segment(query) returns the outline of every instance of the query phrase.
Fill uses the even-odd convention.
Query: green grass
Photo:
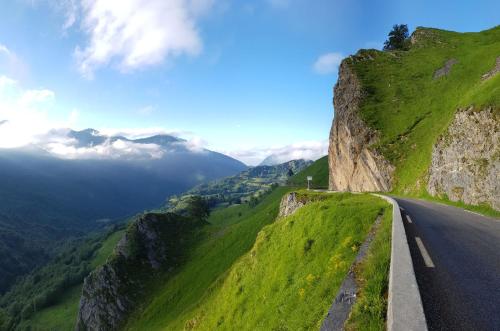
[[[313,188],[328,188],[328,180],[329,176],[328,165],[328,156],[324,156],[316,161],[308,167],[290,178],[289,180],[289,184],[294,186],[305,187],[307,186],[307,176],[313,176],[312,185]]]
[[[356,278],[359,288],[357,296],[357,300],[352,309],[351,314],[345,326],[346,330],[381,331],[385,330],[387,306],[388,277],[390,264],[391,246],[392,212],[392,208],[387,208],[373,240],[371,244],[367,255],[360,265],[356,267]]]
[[[72,330],[74,328],[78,311],[80,296],[83,283],[74,286],[64,291],[59,300],[53,305],[38,311],[30,317],[30,319],[22,322],[17,329],[23,330],[27,327],[30,327],[32,331],[45,331],[49,330],[54,331]],[[119,230],[110,235],[103,243],[96,253],[90,264],[92,269],[102,265],[111,254],[118,241],[122,236],[125,230]]]
[[[82,285],[76,285],[64,292],[57,304],[46,308],[34,314],[28,321],[24,321],[19,325],[18,329],[23,330],[29,326],[31,331],[62,331],[75,329],[74,328],[77,316]]]
[[[478,205],[470,205],[466,204],[461,201],[453,201],[449,200],[446,196],[440,197],[434,197],[429,194],[424,194],[419,198],[433,202],[436,202],[445,204],[456,207],[475,212],[488,216],[495,218],[500,218],[500,211],[494,209],[488,205],[484,204]]]
[[[234,262],[251,248],[259,231],[266,225],[272,223],[277,216],[280,199],[289,189],[281,186],[268,195],[254,208],[250,208],[246,205],[233,206],[226,209],[220,209],[213,212],[209,219],[211,225],[207,226],[205,238],[196,245],[188,257],[188,262],[173,276],[166,276],[157,280],[149,285],[150,301],[146,301],[143,307],[130,317],[126,329],[141,330],[160,330],[166,325],[171,323],[193,307],[204,296],[215,281],[227,272]],[[241,218],[239,212],[243,213]]]
[[[292,216],[275,221],[280,198],[288,189],[279,187],[247,216],[238,216],[234,212],[240,207],[232,207],[232,217],[242,218],[239,222],[226,226],[213,224],[212,236],[195,248],[190,260],[176,276],[162,284],[157,284],[153,292],[154,296],[144,309],[136,313],[129,322],[127,330],[178,330],[189,329],[212,330],[216,328],[223,330],[302,330],[317,329],[324,317],[363,240],[376,217],[389,205],[383,201],[370,195],[334,194],[322,194],[326,198],[311,203]],[[228,210],[219,210],[210,219],[222,221]]]
[[[396,167],[394,179],[394,192],[418,196],[422,195],[425,191],[433,144],[448,126],[458,108],[472,106],[478,108],[487,106],[500,107],[500,75],[483,82],[481,76],[493,68],[496,59],[500,54],[500,26],[480,33],[458,33],[434,29],[420,30],[426,35],[419,44],[404,52],[381,52],[373,50],[363,51],[350,62],[358,75],[366,93],[360,111],[365,122],[380,133],[380,141],[375,147]],[[433,79],[433,73],[444,65],[446,61],[453,58],[459,61],[453,66],[449,75],[438,79]]]

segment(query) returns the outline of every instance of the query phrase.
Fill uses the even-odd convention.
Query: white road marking
[[[407,213],[406,216],[408,223],[412,224],[413,223],[409,215]]]
[[[406,211],[405,210],[403,207],[400,207],[401,212],[402,211]]]
[[[421,239],[419,237],[415,237],[416,242],[422,256],[424,260],[425,265],[430,268],[434,268],[435,266],[423,243]]]
[[[483,216],[483,215],[476,212],[464,209],[463,210],[469,213],[471,213],[479,216]]]

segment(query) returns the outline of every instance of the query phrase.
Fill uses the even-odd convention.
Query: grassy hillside
[[[307,187],[307,176],[313,176],[312,187],[317,188],[328,188],[328,179],[329,175],[328,168],[328,156],[324,156],[316,161],[308,167],[306,168],[289,179],[289,184],[294,186]]]
[[[484,82],[480,77],[494,67],[496,58],[500,55],[500,26],[489,30],[477,33],[459,33],[434,29],[421,28],[416,31],[417,42],[407,51],[383,52],[372,50],[363,50],[349,60],[360,79],[366,94],[361,109],[361,115],[366,122],[380,133],[380,141],[376,148],[396,166],[394,186],[394,192],[399,193],[417,195],[425,194],[427,170],[430,164],[432,148],[438,137],[448,126],[458,108],[471,106],[478,107],[493,106],[500,111],[500,74]],[[458,61],[451,69],[448,75],[434,79],[434,72],[442,67],[450,58]]]
[[[270,166],[265,165],[253,167],[243,171],[236,175],[219,179],[198,185],[188,191],[182,195],[170,197],[166,207],[169,211],[176,212],[181,212],[189,202],[189,198],[193,195],[198,195],[208,199],[209,203],[212,207],[219,207],[247,202],[251,199],[259,196],[271,190],[273,185],[285,184],[289,178],[290,173],[298,173],[313,162],[300,159],[286,162],[281,164]]]
[[[95,236],[82,241],[78,241],[69,246],[66,250],[53,261],[46,266],[34,272],[16,285],[1,301],[2,305],[14,316],[16,330],[22,330],[29,329],[33,331],[58,330],[70,330],[74,328],[78,309],[83,279],[91,270],[104,263],[123,234],[124,229],[118,229],[107,234]],[[45,298],[42,305],[41,298]]]
[[[227,208],[216,212],[210,219],[213,223],[210,237],[193,250],[191,259],[183,269],[173,278],[164,283],[159,282],[151,292],[154,297],[129,321],[128,330],[212,330],[218,327],[223,330],[294,330],[318,328],[364,238],[376,217],[384,211],[388,205],[380,199],[368,195],[328,194],[300,210],[295,215],[273,222],[277,213],[280,197],[286,192],[287,188],[278,188],[253,210],[249,210],[242,206]]]
[[[209,219],[211,226],[207,227],[207,236],[192,251],[187,262],[175,276],[157,280],[149,289],[152,294],[150,299],[130,320],[127,329],[146,330],[156,330],[177,319],[183,312],[188,310],[203,297],[215,281],[227,272],[234,262],[250,249],[262,227],[273,222],[278,212],[279,202],[283,194],[289,190],[282,187],[276,189],[268,195],[255,207],[251,208],[247,205],[239,205],[217,210],[213,212]]]

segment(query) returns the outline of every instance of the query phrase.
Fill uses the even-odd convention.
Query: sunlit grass
[[[273,222],[280,199],[286,189],[278,190],[259,206],[255,213],[231,226],[218,239],[208,239],[194,251],[191,259],[179,274],[153,290],[154,297],[141,313],[137,313],[127,326],[132,330],[213,330],[217,328],[224,330],[287,330],[318,329],[345,275],[369,229],[377,217],[389,204],[371,195],[325,194],[325,199],[307,205],[291,216]]]

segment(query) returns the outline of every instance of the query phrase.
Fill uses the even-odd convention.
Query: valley
[[[31,14],[44,7],[47,21],[66,13],[57,43],[73,49],[71,66],[56,56],[49,75],[34,59],[26,67],[14,51],[0,43],[0,331],[145,331],[166,330],[319,331],[493,330],[500,326],[494,307],[500,307],[498,271],[500,231],[500,24],[468,12],[471,19],[452,20],[448,12],[432,18],[427,5],[418,10],[399,3],[405,14],[391,5],[375,19],[364,15],[380,9],[367,2],[352,12],[322,0],[317,4],[288,1],[261,1],[243,6],[237,2],[130,0],[118,6],[107,2],[74,0],[56,4],[32,3]],[[54,21],[39,33],[53,48],[38,45],[36,55],[55,50]],[[32,73],[39,83],[55,84],[65,91],[61,97],[45,87],[30,87]],[[387,22],[392,21],[392,11],[412,23],[394,25],[387,35]],[[459,28],[453,30],[416,26],[415,21]],[[478,4],[472,9],[499,12],[499,6]],[[0,15],[0,42],[6,39],[3,24],[14,24]],[[21,3],[9,5],[21,14],[27,11]],[[21,30],[19,40],[32,32]]]

